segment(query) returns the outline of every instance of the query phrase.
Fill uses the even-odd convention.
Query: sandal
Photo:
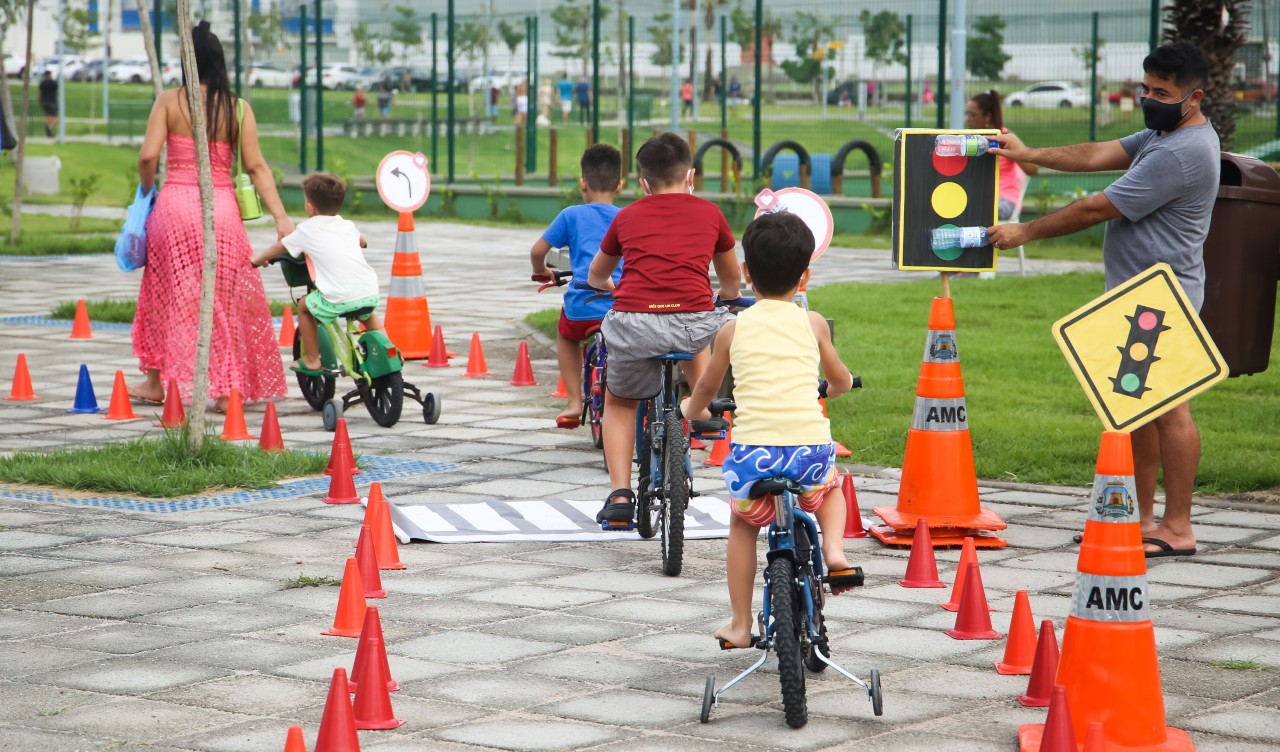
[[[634,522],[636,507],[634,494],[629,488],[617,489],[610,493],[601,509],[596,516],[597,522],[609,528],[630,529]],[[611,502],[616,498],[626,499],[625,501]]]

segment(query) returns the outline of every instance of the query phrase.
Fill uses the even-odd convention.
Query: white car
[[[488,76],[475,76],[469,80],[469,92],[486,92],[491,84],[504,91],[508,91],[517,83],[524,80],[524,73],[515,71],[510,70],[503,72],[491,71]]]
[[[59,57],[55,55],[39,60],[33,67],[35,78],[41,78],[45,72],[50,73],[54,78],[58,78],[60,65]],[[68,80],[72,80],[78,72],[84,69],[86,62],[82,57],[74,55],[67,55],[62,59],[63,76]]]
[[[112,65],[108,71],[109,80],[114,83],[151,83],[152,77],[149,59],[145,56],[135,56],[123,60]],[[179,59],[169,59],[162,61],[162,83],[166,86],[179,86],[182,81],[182,67]]]
[[[342,89],[354,89],[358,86],[368,86],[368,80],[359,66],[343,63],[325,63],[322,70],[322,84],[324,88],[329,90]],[[314,85],[315,75],[315,66],[310,66],[306,72],[305,79],[308,85]]]
[[[261,87],[282,88],[287,88],[291,86],[293,79],[293,73],[273,63],[260,62],[252,64],[247,74],[246,79],[249,86],[257,88]]]
[[[1066,82],[1044,82],[1010,94],[1004,99],[1007,105],[1013,107],[1061,108],[1086,107],[1090,104],[1089,92],[1085,89]]]

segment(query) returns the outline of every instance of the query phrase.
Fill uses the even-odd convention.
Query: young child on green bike
[[[671,352],[698,354],[683,364],[688,383],[695,383],[709,358],[704,351],[720,328],[725,313],[714,308],[708,268],[714,264],[723,301],[739,299],[740,274],[734,250],[736,243],[728,223],[717,205],[692,195],[694,172],[689,144],[678,135],[666,131],[647,140],[636,153],[640,183],[647,196],[622,209],[611,224],[590,267],[587,284],[596,289],[613,289],[614,306],[600,325],[609,349],[602,437],[612,489],[597,517],[598,522],[626,523],[634,519],[637,504],[630,484],[638,401],[655,396],[661,388],[661,363],[652,358]],[[621,260],[624,264],[621,278],[615,288],[611,275]]]
[[[305,254],[316,287],[298,304],[299,326],[303,357],[291,367],[301,373],[318,376],[322,374],[319,354],[318,323],[328,325],[339,317],[362,308],[376,309],[365,320],[366,329],[377,331],[382,330],[382,322],[376,311],[380,301],[377,275],[365,259],[362,250],[368,244],[351,221],[343,219],[339,214],[345,198],[345,184],[341,178],[327,173],[312,173],[303,180],[304,206],[308,219],[296,226],[293,232],[253,258],[252,263],[259,267],[265,266],[273,259],[287,253],[296,258]]]
[[[721,468],[734,507],[727,550],[727,571],[732,620],[713,634],[736,648],[751,646],[752,602],[757,560],[756,543],[760,528],[773,522],[775,510],[771,497],[749,500],[750,488],[759,480],[782,476],[798,482],[804,490],[797,500],[799,508],[815,514],[822,530],[822,557],[833,579],[849,568],[842,546],[846,511],[839,484],[830,425],[818,401],[819,370],[828,379],[827,396],[832,398],[851,389],[853,378],[835,350],[825,318],[792,303],[794,294],[809,280],[809,264],[815,239],[800,217],[784,212],[761,215],[745,230],[743,271],[758,300],[723,326],[715,338],[710,363],[681,407],[686,419],[705,420],[711,417],[708,407],[731,364],[733,371],[736,409],[730,453]],[[833,581],[833,593],[845,590]]]
[[[564,209],[535,243],[530,252],[533,278],[537,281],[551,281],[550,272],[544,262],[552,248],[569,247],[569,263],[576,279],[585,279],[590,265],[612,220],[619,210],[612,202],[621,188],[621,153],[609,144],[596,144],[587,148],[580,161],[581,171],[579,187],[585,203]],[[556,420],[557,427],[567,429],[578,428],[582,411],[582,388],[583,364],[581,344],[612,307],[612,301],[606,298],[594,300],[592,291],[571,284],[565,291],[558,325],[557,352],[560,371],[568,397],[568,403]],[[620,270],[612,275],[613,282],[618,282]]]

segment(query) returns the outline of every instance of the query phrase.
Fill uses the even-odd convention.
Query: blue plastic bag
[[[126,272],[137,270],[146,264],[146,224],[154,206],[157,193],[154,185],[146,194],[139,184],[133,203],[128,208],[124,224],[115,245],[115,257],[120,270]]]

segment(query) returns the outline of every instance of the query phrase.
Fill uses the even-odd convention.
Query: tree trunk
[[[193,385],[193,398],[189,437],[193,449],[198,449],[203,444],[205,428],[205,412],[209,379],[208,373],[213,322],[214,296],[218,263],[214,219],[214,190],[212,182],[208,132],[205,117],[204,103],[196,72],[189,4],[189,0],[177,0],[178,33],[183,67],[188,73],[186,93],[191,116],[193,136],[196,148],[202,227],[203,262],[201,276],[201,293]]]
[[[14,119],[14,110],[9,86],[4,85],[0,87],[0,112],[5,118],[5,129],[12,134],[17,134],[17,128]],[[8,29],[7,24],[0,23],[0,49],[4,48]],[[8,81],[8,73],[4,65],[3,56],[0,56],[0,81]]]
[[[23,179],[25,155],[25,144],[30,112],[30,84],[32,69],[32,34],[35,0],[28,0],[26,6],[26,36],[25,61],[23,70],[22,103],[17,132],[18,144],[14,158],[15,170],[10,243],[15,244],[19,242],[21,235],[21,222],[24,187]],[[0,84],[7,88],[7,80]]]
[[[139,17],[139,22],[143,37],[144,45],[152,73],[154,95],[158,98],[163,91],[163,74],[156,47],[154,34],[150,19],[150,11],[147,4],[147,0],[136,0]],[[163,146],[157,163],[156,184],[162,184],[167,168],[167,150]]]

